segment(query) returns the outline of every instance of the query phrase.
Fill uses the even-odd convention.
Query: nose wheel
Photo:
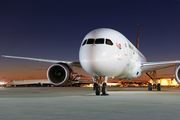
[[[98,84],[95,89],[95,93],[96,95],[100,95],[100,86]]]
[[[93,78],[93,82],[95,82],[93,86],[93,90],[95,90],[95,94],[98,95],[100,95],[101,90],[102,92],[101,96],[105,96],[110,94],[107,94],[107,87],[106,89],[107,85],[107,83],[106,85],[108,78],[107,76],[104,77],[99,77],[99,79],[96,77]],[[101,88],[102,85],[102,90]]]
[[[100,94],[104,96],[109,95],[108,93],[107,95],[107,90],[106,85],[107,87],[106,83],[103,83],[102,90],[102,94]]]
[[[101,90],[100,87],[101,89],[100,85],[101,84],[94,83],[95,93],[97,96],[100,95]],[[110,94],[107,94],[107,92],[106,83],[103,83],[102,86],[102,92],[101,96],[106,96]]]

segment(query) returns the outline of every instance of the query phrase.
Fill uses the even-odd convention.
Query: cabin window
[[[87,40],[85,40],[82,45],[83,46],[86,44]]]
[[[106,39],[106,44],[109,45],[113,45],[113,43],[110,39]]]
[[[97,40],[96,38],[95,44],[104,44],[104,38],[98,38]]]
[[[93,44],[94,43],[94,39],[88,39],[87,44]]]

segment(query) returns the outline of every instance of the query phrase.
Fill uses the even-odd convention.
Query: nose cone
[[[103,66],[104,61],[102,60],[104,59],[102,53],[102,51],[97,47],[94,46],[96,45],[88,45],[90,46],[83,47],[83,46],[80,48],[79,57],[80,62],[83,69],[88,73],[93,76],[101,76],[101,69]]]

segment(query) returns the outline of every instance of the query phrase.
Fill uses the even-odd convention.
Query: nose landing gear
[[[105,82],[103,84],[99,84],[102,83],[101,78],[101,76],[99,80],[97,78],[96,80],[98,81],[98,85],[97,83],[94,83],[93,90],[95,90],[95,94],[98,95],[100,95],[101,89],[100,90],[101,87],[99,86],[102,86],[102,92],[101,96],[106,96],[110,94],[107,94],[107,87],[106,89],[107,85],[106,82],[107,84],[107,79],[109,78],[105,77]]]

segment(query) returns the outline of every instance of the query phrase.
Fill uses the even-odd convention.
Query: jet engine
[[[175,78],[177,83],[180,84],[180,64],[176,66],[178,67],[175,68]]]
[[[67,84],[68,82],[72,81],[73,75],[72,76],[73,72],[73,69],[72,71],[71,67],[66,64],[62,63],[56,63],[58,64],[54,64],[49,67],[47,71],[47,76],[49,81],[54,85],[58,85],[62,86]]]

